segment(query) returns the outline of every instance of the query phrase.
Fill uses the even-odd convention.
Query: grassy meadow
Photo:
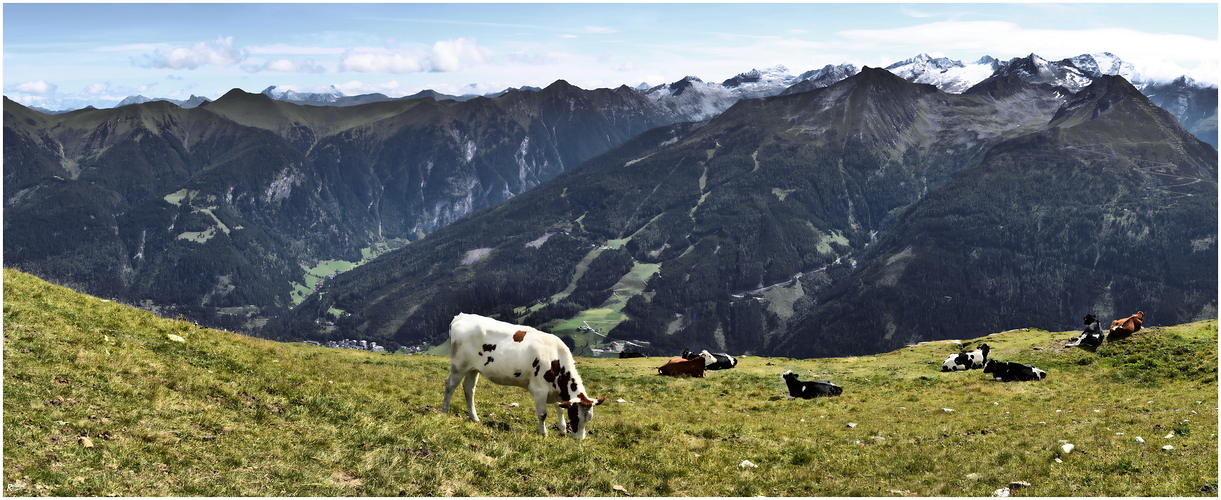
[[[459,393],[450,416],[439,412],[447,356],[382,354],[266,341],[203,328],[54,286],[20,272],[4,270],[3,430],[5,494],[16,496],[987,496],[1017,480],[1029,483],[1011,496],[1217,496],[1217,320],[1173,326],[1153,326],[1094,352],[1061,347],[1075,333],[1020,329],[963,340],[964,350],[988,342],[992,358],[1032,364],[1048,371],[1044,382],[998,383],[979,371],[940,373],[940,362],[961,347],[953,342],[933,342],[874,356],[815,359],[743,357],[736,369],[711,372],[703,379],[661,377],[654,373],[666,359],[578,359],[578,368],[592,396],[605,396],[585,441],[538,436],[529,393],[481,381],[475,397],[483,422],[469,422]],[[805,380],[831,380],[844,388],[842,397],[790,401],[779,374],[791,369]]]

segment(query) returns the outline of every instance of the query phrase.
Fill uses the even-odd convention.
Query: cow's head
[[[782,381],[787,382],[793,381],[797,381],[798,376],[788,369],[781,377]]]
[[[1143,321],[1143,318],[1145,314],[1143,311],[1139,311],[1134,315],[1132,315],[1136,318]]]
[[[983,370],[984,373],[991,373],[995,372],[995,371],[998,366],[997,361],[993,360],[988,360]]]
[[[1093,314],[1087,314],[1084,318],[1084,324],[1089,325],[1094,323],[1098,321],[1097,320]]]
[[[606,398],[589,399],[583,392],[578,394],[577,398],[570,401],[559,402],[557,406],[567,409],[568,415],[568,429],[574,439],[584,439],[587,425],[593,417],[593,407],[604,402]]]
[[[989,352],[990,348],[986,343],[981,345],[978,349],[982,352],[983,356],[986,358]]]

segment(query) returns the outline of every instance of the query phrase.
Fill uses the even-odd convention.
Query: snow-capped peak
[[[946,92],[959,93],[990,76],[995,70],[995,60],[987,56],[969,65],[945,57],[935,58],[923,53],[912,58],[892,64],[885,69],[898,76],[912,82],[926,84],[931,84]]]
[[[915,57],[895,63],[885,68],[892,73],[901,77],[906,78],[910,75],[917,75],[932,72],[943,73],[954,68],[959,68],[964,66],[960,61],[952,60],[946,57],[934,58],[925,53],[921,53]]]
[[[1103,52],[1092,54],[1083,54],[1066,60],[1087,75],[1095,78],[1106,75],[1118,75],[1135,83],[1139,83],[1140,76],[1133,65],[1108,52]]]
[[[289,101],[297,101],[327,103],[335,102],[339,97],[344,97],[344,93],[339,90],[333,85],[330,86],[328,92],[318,93],[307,93],[299,92],[291,87],[286,87],[282,88],[278,86],[273,85],[260,92],[276,100]]]
[[[797,82],[798,78],[791,75],[783,64],[762,70],[754,69],[737,75],[724,81],[721,85],[730,89],[744,98],[756,97],[764,95],[772,95]]]

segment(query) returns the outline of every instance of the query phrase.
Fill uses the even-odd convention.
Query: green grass
[[[4,482],[9,496],[622,496],[617,487],[634,496],[986,496],[1016,480],[1032,484],[1014,496],[1215,496],[1217,477],[1217,321],[1149,328],[1094,353],[1061,347],[1074,332],[1011,331],[963,341],[966,349],[987,341],[995,359],[1035,364],[1049,373],[1047,381],[998,384],[979,371],[941,373],[939,363],[959,346],[937,341],[876,356],[803,360],[743,357],[736,369],[711,372],[703,379],[661,377],[654,371],[665,359],[577,359],[589,392],[609,399],[596,412],[589,438],[580,442],[536,435],[532,404],[526,390],[481,382],[476,397],[483,423],[469,422],[460,396],[450,416],[439,413],[447,356],[381,354],[265,341],[208,329],[70,291],[15,271],[4,270]],[[841,397],[789,401],[779,375],[789,368],[808,380],[833,380],[845,389]],[[1069,455],[1060,450],[1061,439],[1077,446]],[[746,459],[759,467],[738,467]]]

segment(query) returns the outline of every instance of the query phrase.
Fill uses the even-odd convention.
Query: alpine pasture
[[[667,358],[576,358],[587,388],[606,399],[583,441],[539,435],[529,392],[481,381],[475,397],[482,423],[470,422],[459,399],[448,416],[440,412],[448,356],[387,354],[272,342],[200,327],[52,285],[24,273],[4,270],[4,485],[7,496],[848,496],[987,496],[1018,481],[1010,496],[1217,496],[1217,320],[1162,327],[1151,316],[1139,333],[1091,352],[1062,346],[1077,333],[1020,328],[956,342],[936,341],[873,356],[811,359],[740,357],[738,366],[696,379],[655,375]],[[1048,372],[1043,381],[1000,383],[978,370],[940,372],[941,361],[987,342],[991,359],[1034,365]],[[842,396],[791,401],[779,376],[790,369],[804,380],[830,380],[843,388]]]

